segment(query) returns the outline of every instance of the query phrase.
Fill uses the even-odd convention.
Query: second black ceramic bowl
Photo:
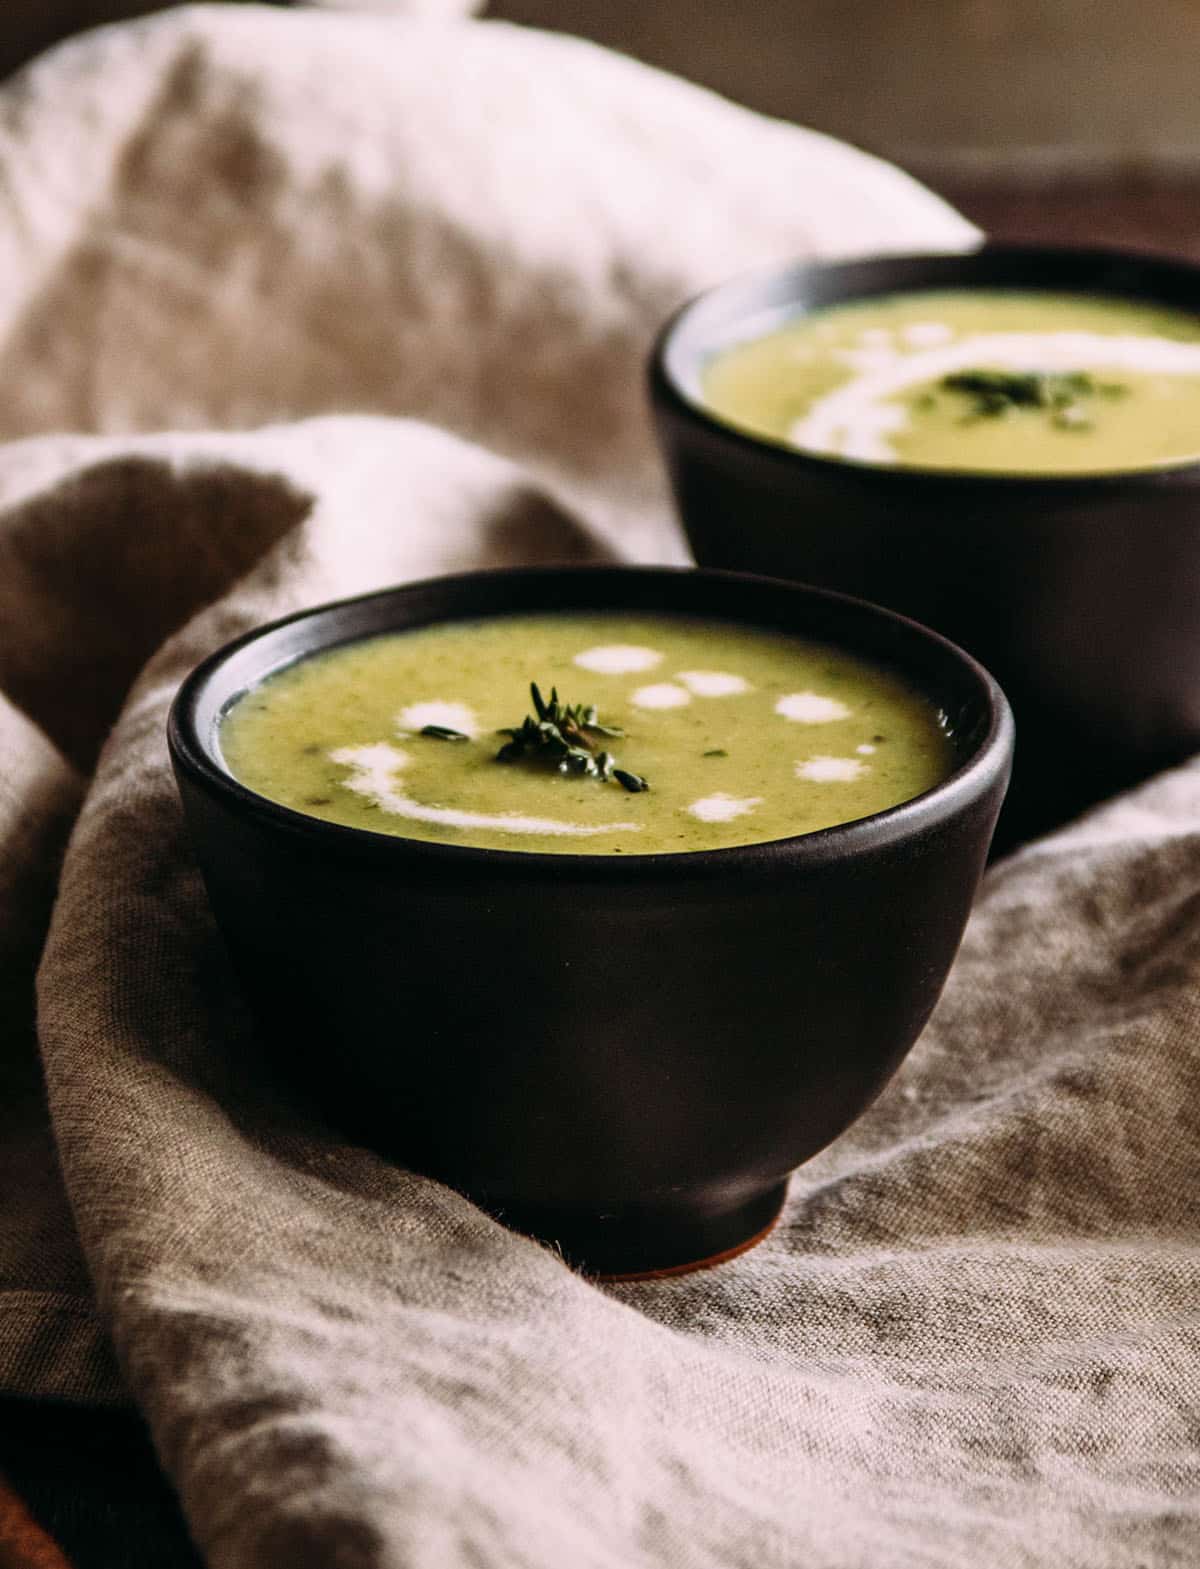
[[[699,564],[782,576],[854,594],[900,610],[962,644],[991,668],[1014,704],[1022,742],[1000,833],[1007,843],[1027,837],[1200,748],[1200,461],[1147,471],[1083,476],[954,473],[872,465],[813,455],[735,430],[705,410],[700,381],[711,352],[795,313],[912,290],[989,287],[1092,293],[1200,311],[1200,267],[1114,252],[987,247],[973,254],[881,258],[845,264],[801,264],[733,280],[686,306],[664,330],[651,364],[652,394],[660,436],[687,535]]]
[[[602,568],[488,573],[435,580],[313,610],[249,634],[212,656],[185,681],[172,711],[168,741],[209,898],[263,1035],[283,1073],[300,1077],[337,1121],[396,1159],[456,1185],[512,1225],[558,1244],[571,1259],[600,1272],[651,1270],[694,1262],[745,1244],[775,1217],[789,1171],[840,1133],[874,1098],[916,1038],[938,996],[964,927],[1006,784],[1012,743],[1011,715],[995,682],[959,649],[906,620],[845,598],[765,580],[663,569]],[[960,761],[953,775],[920,797],[869,818],[796,838],[712,851],[647,855],[547,855],[421,842],[332,824],[270,802],[231,778],[218,745],[221,716],[241,694],[287,663],[365,636],[467,617],[569,609],[666,612],[732,620],[824,640],[897,668],[947,712]]]

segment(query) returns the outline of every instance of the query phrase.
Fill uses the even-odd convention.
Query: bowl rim
[[[748,292],[792,279],[819,278],[834,282],[866,273],[928,269],[929,285],[912,280],[855,291],[828,302],[832,307],[882,295],[938,286],[940,272],[971,266],[1076,263],[1083,269],[1122,268],[1192,286],[1197,302],[1193,308],[1200,317],[1200,264],[1154,252],[1090,246],[1011,244],[986,241],[968,250],[888,253],[836,260],[800,259],[741,271],[690,297],[669,316],[654,340],[647,367],[652,403],[702,428],[709,438],[724,443],[730,451],[759,457],[795,471],[856,477],[864,481],[916,488],[949,488],[986,485],[1016,491],[1048,488],[1061,494],[1076,491],[1100,494],[1136,485],[1168,485],[1183,479],[1200,480],[1200,455],[1139,468],[1099,471],[1047,471],[934,468],[908,464],[881,464],[804,450],[767,435],[744,430],[720,418],[684,389],[671,363],[677,340],[698,312],[727,295]],[[1129,289],[1128,298],[1154,300],[1154,292]],[[973,287],[968,280],[947,279],[942,287]],[[996,287],[1025,287],[1011,279]],[[1109,297],[1122,298],[1122,290],[1113,288]],[[1039,285],[1045,290],[1059,288],[1059,284]],[[1082,283],[1077,292],[1089,292]]]
[[[559,883],[688,881],[756,871],[770,874],[826,864],[902,842],[943,825],[998,785],[1006,786],[1013,754],[1014,722],[1006,696],[991,674],[961,647],[912,619],[852,596],[762,575],[685,567],[607,564],[484,569],[417,580],[312,606],[252,628],[213,651],[184,677],[170,708],[166,732],[171,760],[179,775],[255,823],[330,851],[435,869],[439,867]],[[973,749],[946,778],[920,794],[881,811],[816,831],[741,845],[683,851],[604,853],[548,852],[448,844],[330,822],[273,801],[237,780],[219,758],[210,738],[202,735],[196,718],[207,688],[227,663],[247,647],[300,622],[389,601],[405,602],[433,592],[457,597],[486,582],[517,580],[550,585],[568,578],[612,581],[700,579],[712,584],[748,585],[845,610],[857,619],[872,619],[938,651],[971,679],[988,720]],[[469,603],[428,617],[421,625],[485,616],[538,612],[527,606],[482,613]],[[388,633],[384,626],[327,642],[329,648]],[[286,659],[263,670],[259,681],[296,661]],[[752,616],[732,610],[727,619],[755,625]],[[662,614],[689,614],[688,610],[666,605]],[[614,609],[621,608],[619,587],[614,589]]]

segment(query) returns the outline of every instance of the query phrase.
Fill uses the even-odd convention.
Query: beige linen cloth
[[[218,1569],[1018,1569],[1162,1569],[1200,1559],[1197,1026],[1200,1022],[1200,770],[1166,776],[992,870],[942,1006],[894,1085],[854,1130],[798,1174],[778,1231],[742,1260],[684,1279],[598,1288],[447,1190],[337,1141],[262,1071],[185,839],[164,749],[164,714],[179,679],[205,652],[257,622],[327,598],[470,565],[616,557],[683,560],[653,457],[640,381],[647,341],[666,310],[710,279],[781,256],[972,244],[971,229],[893,169],[586,46],[484,22],[195,7],[63,47],[0,92],[0,782],[0,1390],[140,1405],[207,1560]],[[58,1184],[36,1065],[31,991],[39,954],[37,1031],[68,1202]]]

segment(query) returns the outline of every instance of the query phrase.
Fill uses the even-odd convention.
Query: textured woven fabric
[[[796,1176],[782,1225],[752,1254],[689,1278],[597,1288],[447,1190],[340,1142],[262,1069],[184,838],[162,734],[171,693],[196,659],[256,622],[325,599],[462,566],[609,556],[681,560],[652,454],[639,378],[648,340],[665,311],[713,277],[780,255],[971,243],[971,231],[934,199],[882,165],[586,47],[488,24],[196,8],[80,41],[0,94],[0,368],[8,445],[0,450],[0,951],[5,979],[0,1226],[0,1382],[9,1389],[138,1402],[214,1569],[792,1569],[958,1568],[1157,1569],[1196,1561],[1200,1318],[1197,1272],[1200,770],[1181,769],[992,870],[935,1020],[886,1095],[850,1133]],[[75,1246],[32,1062],[30,979],[48,917],[37,1014],[51,1120],[87,1270]]]

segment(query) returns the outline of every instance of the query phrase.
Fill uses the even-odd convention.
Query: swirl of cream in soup
[[[899,457],[890,439],[911,427],[910,412],[901,404],[886,401],[947,376],[981,367],[1018,372],[1130,371],[1159,374],[1200,376],[1200,344],[1133,334],[1113,335],[1081,331],[979,333],[908,353],[899,353],[877,344],[836,351],[857,373],[832,391],[816,399],[788,431],[788,439],[798,448],[867,462],[894,463]]]
[[[408,753],[386,742],[363,746],[342,748],[329,752],[330,760],[351,770],[344,782],[345,788],[368,799],[385,811],[408,820],[461,829],[492,829],[508,833],[559,836],[590,836],[621,831],[638,832],[642,825],[629,822],[610,822],[591,825],[517,813],[483,813],[422,803],[404,793],[398,786],[398,777],[409,760]]]

